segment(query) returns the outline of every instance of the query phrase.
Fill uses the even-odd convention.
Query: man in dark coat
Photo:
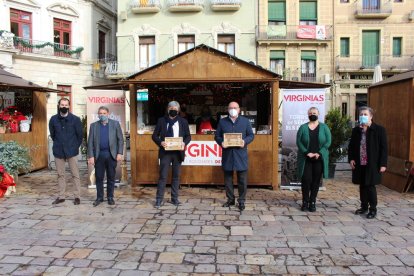
[[[53,141],[53,154],[55,158],[56,170],[57,170],[59,191],[57,196],[52,204],[58,204],[65,201],[66,184],[65,175],[65,164],[68,162],[71,172],[75,188],[74,195],[74,205],[80,205],[80,179],[78,165],[78,160],[79,148],[82,142],[83,135],[82,130],[82,124],[79,117],[76,116],[69,112],[70,106],[70,100],[66,98],[61,98],[58,103],[58,114],[52,116],[49,122],[49,128],[50,136]]]
[[[377,212],[377,198],[376,185],[380,184],[382,173],[386,172],[387,160],[387,141],[385,128],[372,122],[373,112],[371,108],[367,107],[361,107],[359,111],[359,123],[361,124],[353,129],[348,149],[348,158],[352,171],[352,183],[360,185],[360,193],[361,207],[355,211],[355,214],[364,214],[368,212],[367,218],[371,219],[375,217]]]
[[[247,188],[248,155],[247,150],[247,145],[253,141],[254,135],[250,122],[246,117],[239,116],[240,108],[237,102],[231,102],[228,106],[229,117],[226,117],[220,120],[218,124],[215,136],[215,142],[223,148],[222,155],[222,166],[224,173],[224,180],[226,191],[227,201],[222,207],[229,207],[235,204],[235,200],[233,182],[233,174],[235,170],[237,172],[237,176],[239,196],[238,202],[240,211],[245,210],[245,203]],[[224,140],[224,133],[242,133],[242,147],[227,147],[223,144]]]
[[[152,136],[153,141],[159,146],[159,158],[160,164],[156,198],[155,207],[158,208],[162,206],[163,202],[166,183],[169,168],[171,163],[172,167],[171,200],[171,203],[176,206],[182,205],[178,198],[178,193],[180,178],[180,174],[181,164],[184,160],[185,156],[185,147],[191,141],[191,137],[189,127],[187,120],[179,116],[180,107],[179,103],[175,101],[171,101],[167,107],[168,114],[158,120],[157,124]],[[166,151],[165,148],[167,145],[165,141],[165,137],[182,137],[183,141],[182,150],[171,150]]]
[[[95,122],[91,124],[88,139],[88,163],[95,166],[97,197],[93,205],[95,207],[99,205],[104,200],[103,182],[105,174],[107,178],[107,199],[109,205],[115,205],[114,196],[115,179],[117,163],[121,161],[122,159],[124,145],[122,129],[119,122],[108,118],[109,114],[109,109],[105,106],[101,106],[98,110],[99,121]]]

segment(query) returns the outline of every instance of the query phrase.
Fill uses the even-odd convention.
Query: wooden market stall
[[[404,192],[407,187],[407,174],[414,159],[414,70],[408,72],[396,75],[383,81],[370,86],[368,90],[368,104],[375,110],[374,121],[385,127],[387,132],[388,144],[388,154],[389,158],[387,171],[383,174],[383,185],[399,192]]]
[[[275,134],[256,134],[254,141],[248,146],[249,162],[248,184],[271,186],[276,189],[278,185],[278,111],[278,75],[219,51],[205,45],[201,45],[175,56],[163,62],[129,77],[122,83],[129,84],[131,101],[130,105],[131,117],[130,135],[132,184],[142,184],[157,183],[158,177],[158,148],[151,139],[151,131],[140,130],[140,114],[151,118],[145,121],[154,126],[157,118],[164,114],[166,105],[171,99],[182,103],[191,97],[192,101],[199,98],[199,106],[208,101],[224,112],[228,102],[234,100],[239,101],[241,108],[250,105],[249,101],[253,101],[253,110],[263,125],[267,125]],[[220,166],[182,166],[181,184],[223,184],[223,173]],[[137,101],[137,89],[144,89],[148,91],[149,101],[147,107]],[[202,135],[192,134],[192,141],[214,141],[214,134]],[[137,113],[139,109],[148,109],[147,113]],[[139,103],[141,108],[136,109]]]
[[[46,88],[36,85],[29,81],[25,80],[18,76],[10,73],[0,68],[0,112],[6,110],[11,105],[16,107],[18,111],[26,115],[30,114],[33,116],[30,128],[28,132],[21,132],[18,128],[17,132],[12,132],[8,129],[6,133],[0,133],[0,142],[15,141],[26,146],[30,149],[33,164],[32,169],[35,170],[48,167],[47,121],[47,112],[46,107],[47,101],[46,96],[47,92],[57,92],[58,90]]]

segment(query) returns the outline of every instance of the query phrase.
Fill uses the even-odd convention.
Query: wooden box
[[[225,132],[224,137],[223,145],[227,147],[239,147],[243,146],[243,144],[242,133],[226,133]]]
[[[175,151],[179,150],[179,151],[183,150],[183,138],[181,137],[166,137],[165,139],[166,145],[165,150],[168,151]]]

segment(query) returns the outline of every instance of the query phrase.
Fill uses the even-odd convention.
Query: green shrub
[[[12,175],[15,175],[19,173],[25,173],[30,172],[32,166],[30,153],[30,149],[20,144],[15,141],[10,141],[6,142],[0,142],[0,164],[4,166],[6,170],[6,172]]]
[[[350,125],[351,121],[349,116],[342,115],[340,108],[334,108],[329,111],[325,117],[325,122],[328,126],[331,132],[332,139],[330,148],[329,149],[329,162],[334,163],[343,157],[347,156],[347,150],[340,147],[347,142],[350,137],[352,129]]]

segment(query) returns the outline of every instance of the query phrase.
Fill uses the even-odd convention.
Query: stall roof
[[[0,90],[2,87],[7,88],[29,89],[34,91],[51,92],[60,92],[60,90],[52,89],[40,86],[33,83],[7,71],[2,68],[0,68]]]
[[[408,79],[413,79],[414,77],[414,70],[412,70],[399,74],[395,75],[382,81],[371,85],[370,87],[372,87],[384,85],[390,83],[396,82]]]

